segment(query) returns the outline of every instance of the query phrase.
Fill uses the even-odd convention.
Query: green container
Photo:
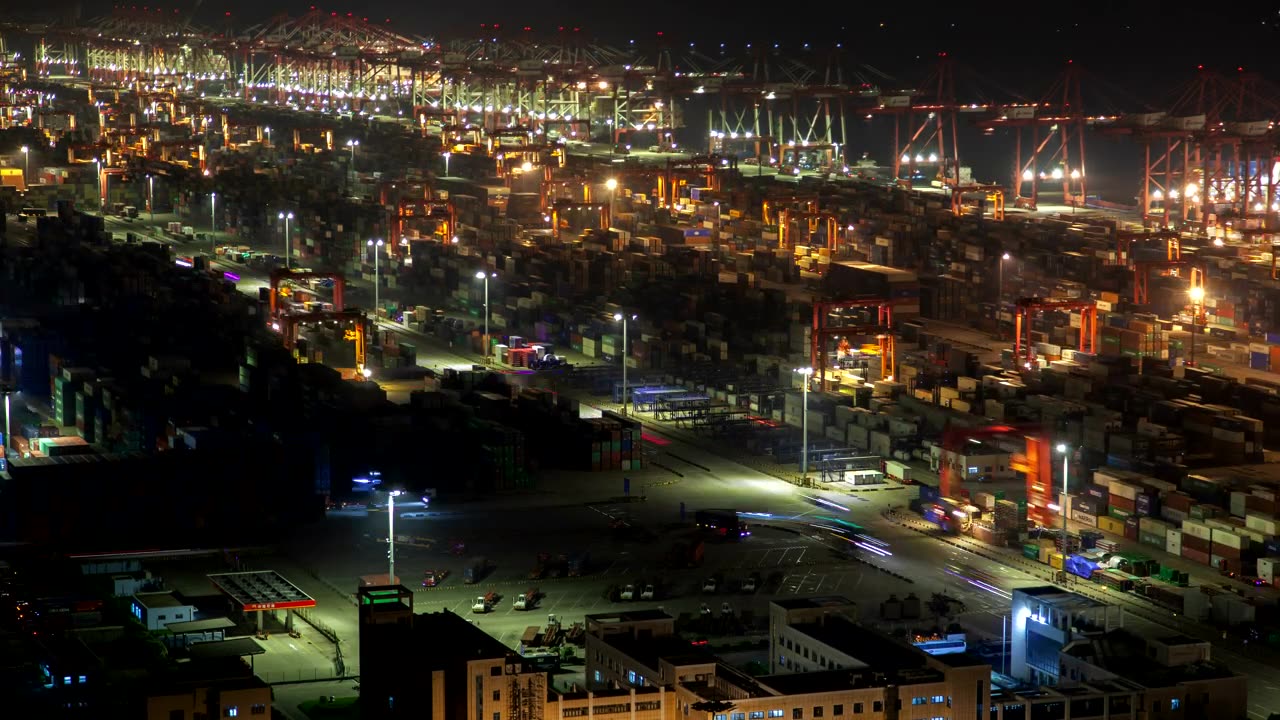
[[[1037,544],[1024,544],[1023,549],[1023,554],[1026,558],[1038,561],[1040,554],[1040,546]]]

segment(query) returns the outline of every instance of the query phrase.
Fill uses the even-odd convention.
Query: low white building
[[[172,592],[148,592],[134,594],[131,609],[135,617],[145,625],[147,629],[152,631],[165,630],[168,624],[193,620],[195,612],[194,606],[188,605]]]
[[[931,468],[936,473],[941,473],[942,468],[948,466],[967,483],[1012,480],[1016,478],[1016,473],[1011,467],[1011,453],[989,444],[969,441],[956,448],[945,448],[940,445],[933,445],[930,449]]]

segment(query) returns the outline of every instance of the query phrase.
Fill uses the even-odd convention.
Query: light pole
[[[99,208],[101,213],[105,208],[105,202],[102,190],[102,177],[101,162],[100,158],[94,158],[95,170],[95,177],[97,184],[97,194],[99,198]]]
[[[1003,310],[1005,289],[1004,282],[1004,271],[1005,263],[1011,259],[1010,253],[1006,252],[1002,254],[998,266],[998,286],[997,309],[997,319],[998,335],[1003,338],[1003,331],[1004,323],[1002,317]]]
[[[0,391],[4,396],[4,401],[5,419],[3,445],[0,448],[0,457],[7,460],[8,450],[11,440],[11,395],[14,391],[11,386],[4,386]]]
[[[295,217],[291,211],[287,213],[281,211],[277,218],[284,221],[284,243],[285,247],[284,266],[286,270],[289,268],[291,251],[291,242],[289,234],[289,223]]]
[[[449,176],[449,165],[451,153],[446,151],[442,155],[444,161],[445,177]]]
[[[24,164],[23,183],[24,187],[28,184],[29,166],[29,147],[25,145],[21,147],[21,152],[24,157]]]
[[[350,150],[350,157],[352,178],[354,178],[355,174],[355,152],[360,143],[358,139],[349,139],[346,144]]]
[[[148,182],[148,209],[151,221],[154,221],[154,176],[150,175],[147,176]]]
[[[618,186],[618,181],[614,178],[608,178],[605,183],[605,187],[610,191],[609,211],[610,225],[613,225],[612,220],[615,210],[616,190]]]
[[[630,393],[629,387],[627,381],[627,357],[628,319],[633,320],[638,319],[635,314],[628,315],[621,313],[615,313],[614,320],[622,322],[622,414],[627,415],[627,400]]]
[[[389,573],[388,584],[396,585],[395,564],[395,539],[394,530],[395,508],[395,498],[402,493],[398,490],[394,490],[388,492],[388,549]]]
[[[211,231],[210,235],[211,245],[211,257],[216,254],[217,241],[216,238],[216,191],[211,191],[210,197],[211,201],[210,215],[211,223]]]
[[[483,339],[484,347],[483,352],[486,362],[489,362],[490,351],[489,328],[490,309],[489,300],[489,278],[496,277],[496,273],[492,273],[481,270],[475,273],[476,279],[483,280],[484,286],[484,315],[483,320],[484,332]]]
[[[1063,455],[1063,474],[1062,497],[1060,501],[1064,504],[1060,509],[1062,517],[1062,529],[1064,540],[1063,550],[1066,551],[1065,539],[1068,532],[1068,517],[1066,504],[1069,503],[1068,491],[1069,453],[1070,448],[1064,443],[1060,443],[1056,446],[1056,450]]]
[[[270,147],[271,145],[271,127],[269,126],[264,127],[264,132],[266,136],[267,142],[267,146]]]
[[[1192,305],[1192,318],[1190,338],[1190,364],[1194,367],[1196,363],[1195,358],[1195,338],[1203,311],[1203,304],[1205,297],[1205,292],[1203,286],[1194,286],[1189,289],[1189,295]]]
[[[376,324],[378,316],[377,311],[380,306],[379,302],[380,282],[380,265],[379,257],[385,242],[381,239],[371,239],[366,242],[368,246],[374,248],[375,274],[374,303],[374,321]]]
[[[807,481],[808,465],[808,405],[807,400],[810,381],[814,371],[812,367],[795,368],[795,372],[803,376],[802,403],[802,478]]]

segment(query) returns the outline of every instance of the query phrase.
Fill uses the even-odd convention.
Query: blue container
[[[1158,501],[1152,494],[1146,493],[1141,493],[1136,496],[1135,504],[1138,516],[1152,516],[1158,514]]]
[[[1269,353],[1261,352],[1250,352],[1250,369],[1266,371],[1270,369],[1270,358]]]

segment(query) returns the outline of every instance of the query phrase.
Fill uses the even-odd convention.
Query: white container
[[[1188,520],[1183,521],[1181,529],[1183,534],[1198,538],[1210,542],[1212,538],[1211,529],[1206,525],[1195,521]]]
[[[1215,545],[1220,545],[1239,550],[1247,546],[1245,539],[1233,532],[1214,528],[1212,531],[1212,543]]]
[[[1166,532],[1166,543],[1165,548],[1166,552],[1176,556],[1181,556],[1181,545],[1182,531],[1175,529],[1171,529]]]
[[[1258,513],[1249,513],[1245,515],[1247,528],[1256,531],[1265,535],[1276,535],[1278,525],[1275,519]]]

